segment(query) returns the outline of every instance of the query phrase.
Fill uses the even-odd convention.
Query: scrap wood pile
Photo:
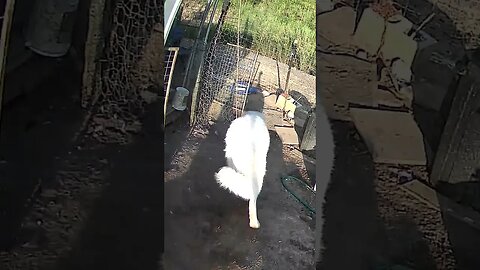
[[[401,11],[390,2],[382,1],[366,6],[356,24],[356,12],[353,7],[344,6],[321,13],[317,17],[318,40],[317,49],[320,56],[317,65],[321,70],[318,74],[322,87],[320,91],[322,100],[331,119],[347,121],[352,121],[366,144],[380,173],[387,166],[392,167],[413,168],[417,166],[425,171],[427,163],[427,150],[432,154],[428,136],[421,131],[413,115],[413,104],[439,113],[451,82],[471,71],[465,63],[465,50],[457,46],[452,40],[436,40],[422,29],[436,14],[425,14],[424,20],[415,25],[404,16]],[[439,210],[439,200],[443,201],[443,208],[447,209],[448,214],[465,222],[476,229],[480,229],[480,214],[469,210],[446,198],[439,199],[436,191],[430,187],[432,180],[426,178],[419,181],[414,176],[400,186],[433,208]],[[320,27],[326,24],[333,27]]]
[[[426,165],[426,161],[422,135],[414,120],[412,112],[413,105],[412,72],[413,61],[420,45],[415,38],[423,26],[414,26],[390,0],[382,0],[357,9],[346,5],[317,15],[318,42],[317,49],[320,55],[318,65],[320,69],[319,79],[322,83],[321,95],[330,119],[352,121],[366,142],[376,163],[385,163],[419,165]],[[335,27],[320,27],[326,25]]]

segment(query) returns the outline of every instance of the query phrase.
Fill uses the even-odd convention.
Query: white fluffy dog
[[[225,154],[228,166],[222,167],[219,172],[215,175],[217,182],[223,187],[240,197],[249,201],[249,215],[250,227],[259,229],[260,225],[257,215],[256,201],[262,187],[263,181],[266,171],[266,160],[270,142],[269,133],[262,113],[253,111],[247,111],[242,117],[238,118],[232,122],[227,132],[225,140],[226,143]],[[316,170],[317,180],[315,185],[316,195],[316,232],[315,253],[316,261],[320,261],[322,256],[323,246],[323,227],[324,223],[323,208],[325,201],[325,195],[330,182],[334,163],[334,138],[329,121],[322,105],[317,108],[317,128],[319,133],[317,135],[317,163]]]
[[[251,228],[259,228],[260,224],[258,220],[256,202],[263,185],[263,181],[266,171],[266,161],[270,143],[269,133],[262,113],[254,111],[247,111],[243,116],[234,120],[227,131],[225,141],[226,145],[225,152],[225,156],[227,160],[227,166],[221,168],[215,177],[220,186],[227,189],[238,196],[249,201],[249,224]]]

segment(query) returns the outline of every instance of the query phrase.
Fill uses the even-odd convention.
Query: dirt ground
[[[289,149],[283,147],[277,135],[271,130],[271,144],[268,158],[267,173],[262,191],[258,201],[258,213],[261,227],[258,231],[248,227],[248,203],[220,188],[213,177],[214,173],[225,164],[223,148],[227,125],[217,122],[206,134],[195,134],[179,144],[180,138],[186,138],[185,128],[172,126],[165,134],[166,161],[165,172],[165,269],[313,269],[315,223],[307,214],[304,208],[287,193],[280,182],[281,176],[292,175],[299,177],[306,168],[298,167],[292,159],[287,159]],[[314,169],[310,168],[309,175],[314,177]]]
[[[143,131],[127,146],[107,146],[83,139],[75,140],[84,116],[78,106],[79,77],[58,76],[66,67],[59,62],[55,73],[42,84],[43,89],[5,109],[2,125],[2,143],[0,197],[1,230],[0,269],[160,269],[160,255],[165,244],[165,264],[173,269],[313,269],[314,223],[303,208],[283,188],[279,180],[282,174],[314,179],[314,168],[300,168],[305,162],[288,148],[282,146],[276,134],[271,132],[272,144],[268,159],[269,167],[264,188],[258,201],[261,229],[253,230],[248,227],[247,203],[218,187],[212,175],[223,163],[223,138],[227,127],[218,123],[206,134],[197,133],[188,141],[186,119],[180,119],[167,129],[165,136],[165,191],[163,193],[161,132],[157,120],[159,106],[154,106],[143,120]],[[474,248],[480,244],[480,233],[460,222],[429,208],[398,188],[399,171],[412,171],[415,178],[424,179],[425,173],[423,168],[395,168],[374,164],[363,142],[350,123],[334,121],[333,126],[337,145],[335,169],[327,197],[324,237],[326,246],[323,269],[385,269],[394,264],[406,265],[413,269],[479,269],[480,262]],[[278,121],[278,112],[266,109],[269,129]]]
[[[312,269],[314,223],[300,206],[283,189],[279,180],[281,175],[301,175],[295,160],[301,165],[306,163],[295,158],[288,148],[282,147],[276,134],[271,131],[272,143],[268,159],[269,169],[259,201],[259,217],[262,227],[258,230],[251,230],[248,226],[247,203],[223,190],[216,185],[213,175],[223,164],[223,138],[226,127],[218,123],[206,134],[198,134],[187,141],[186,127],[173,126],[166,132],[165,203],[165,269],[241,269]],[[480,240],[480,233],[466,225],[428,207],[399,188],[399,176],[402,171],[411,173],[417,179],[424,179],[427,175],[423,167],[408,168],[374,164],[364,144],[351,123],[334,121],[333,126],[337,143],[335,169],[331,185],[327,193],[324,236],[326,248],[323,262],[318,269],[391,269],[396,265],[417,269],[478,269],[479,261],[471,247],[477,246]],[[267,117],[272,117],[276,112],[266,111]]]
[[[158,269],[162,251],[163,185],[161,178],[163,171],[160,120],[161,107],[157,104],[151,106],[142,120],[143,129],[128,145],[120,146],[98,144],[79,133],[85,115],[79,105],[80,76],[71,75],[71,64],[59,61],[51,77],[46,78],[36,91],[5,108],[2,121],[0,197],[1,228],[0,235],[0,269]]]
[[[416,269],[437,269],[441,270],[452,269],[478,269],[480,262],[474,248],[480,244],[480,232],[447,214],[431,208],[410,195],[400,188],[402,174],[407,173],[414,179],[425,181],[428,176],[425,167],[397,166],[374,164],[365,144],[351,123],[336,121],[332,123],[336,142],[336,162],[331,184],[326,194],[324,239],[326,247],[322,269],[392,269],[395,265]]]
[[[411,175],[411,180],[428,181],[427,167],[417,167],[374,164],[365,144],[351,123],[335,121],[333,127],[337,146],[335,168],[331,185],[326,196],[326,220],[324,233],[326,248],[322,269],[390,269],[394,265],[400,265],[414,269],[480,269],[480,261],[474,253],[480,242],[480,232],[461,221],[455,219],[445,212],[445,205],[440,205],[440,210],[435,210],[406,193],[401,187],[402,175]],[[334,86],[337,92],[345,90],[346,96],[354,97],[362,86],[368,86],[366,74],[359,74],[360,70],[352,70],[349,83],[337,78],[340,70],[334,70],[322,59],[325,71],[318,74],[319,83],[329,83]],[[460,36],[452,20],[445,13],[439,12],[423,29],[439,41],[451,45],[450,51],[459,51],[459,40],[454,38]],[[415,118],[422,131],[424,137],[429,143],[433,142],[434,147],[427,150],[429,161],[433,160],[432,156],[443,127],[437,113],[414,106]],[[411,12],[407,12],[407,17],[417,25],[432,11],[432,1],[409,1]],[[419,65],[417,69],[423,69],[434,79],[434,69]],[[331,33],[338,35],[338,46],[343,40],[339,37],[350,36],[340,30]],[[328,57],[337,66],[341,66],[337,57]],[[414,91],[422,91],[415,87]],[[438,78],[445,79],[439,74]]]
[[[280,176],[290,174],[308,177],[298,168],[307,163],[282,147],[275,132],[271,132],[272,140],[271,151],[268,158],[269,170],[259,203],[259,217],[262,227],[257,232],[248,228],[247,203],[222,190],[215,182],[213,175],[224,163],[223,152],[223,138],[227,127],[218,123],[206,134],[199,133],[187,140],[187,127],[177,124],[167,130],[165,136],[165,205],[165,249],[165,260],[167,269],[227,269],[312,269],[313,243],[314,225],[300,206],[283,189],[279,180]],[[326,247],[323,263],[317,269],[391,269],[395,266],[403,266],[412,269],[478,269],[480,262],[473,252],[472,246],[479,246],[480,233],[465,224],[429,207],[400,189],[400,175],[404,172],[412,173],[414,179],[426,180],[427,175],[425,167],[402,167],[374,164],[365,144],[350,122],[333,121],[333,127],[337,148],[334,174],[326,197],[324,239]],[[260,85],[270,91],[275,89],[276,63],[272,60],[261,62],[263,74]],[[313,81],[294,74],[292,80],[303,80],[304,84],[296,90],[314,102],[306,88],[313,88]],[[271,131],[274,125],[283,123],[277,113],[270,107],[264,110]],[[315,176],[311,169],[306,175]]]

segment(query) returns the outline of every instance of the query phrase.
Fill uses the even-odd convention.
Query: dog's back
[[[217,174],[217,180],[221,185],[242,198],[249,200],[256,197],[260,191],[263,183],[263,178],[266,171],[266,160],[270,142],[270,139],[267,127],[261,112],[247,111],[243,116],[236,119],[232,122],[227,132],[225,140],[226,145],[225,150],[225,156],[227,160],[228,167],[224,167]]]
[[[225,155],[228,165],[221,168],[215,175],[217,182],[222,186],[238,196],[243,198],[249,201],[249,226],[256,229],[261,227],[257,217],[257,208],[256,204],[257,198],[262,188],[264,178],[266,170],[266,160],[270,142],[268,130],[262,113],[253,111],[247,111],[243,116],[233,121],[227,131],[225,142],[226,142]]]
[[[245,115],[233,121],[227,132],[225,142],[226,142],[225,155],[227,159],[231,159],[236,170],[246,176],[255,177],[256,170],[265,170],[265,164],[270,141],[268,130],[262,114],[258,112],[248,111]]]

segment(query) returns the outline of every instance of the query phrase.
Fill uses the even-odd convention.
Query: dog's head
[[[247,100],[246,102],[244,111],[246,112],[249,111],[254,111],[262,113],[263,112],[264,104],[264,96],[261,92],[258,92],[250,94],[247,96]]]

